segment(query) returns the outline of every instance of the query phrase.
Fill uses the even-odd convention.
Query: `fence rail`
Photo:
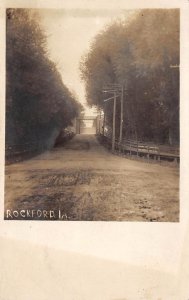
[[[70,132],[66,131],[68,132],[64,132],[64,135],[60,136],[60,139],[54,139],[52,144],[50,148],[50,144],[46,141],[46,143],[44,140],[40,142],[34,141],[33,141],[26,143],[19,144],[5,145],[5,154],[6,162],[8,163],[14,161],[19,161],[23,159],[24,158],[28,158],[32,157],[32,156],[43,152],[47,150],[54,146],[58,146],[57,145],[70,139],[74,136],[74,132]]]
[[[17,159],[21,160],[18,158],[30,156],[31,154],[41,152],[45,150],[46,148],[45,146],[35,142],[33,142],[30,143],[14,144],[10,146],[11,145],[6,145],[5,148],[5,157],[7,162],[13,160]]]
[[[164,145],[158,145],[151,143],[146,143],[141,141],[129,140],[125,140],[125,138],[121,144],[117,139],[115,142],[115,151],[119,152],[119,153],[124,155],[127,154],[132,156],[135,155],[138,157],[144,157],[148,159],[152,159],[156,160],[161,161],[161,160],[174,161],[179,164],[180,160],[179,148],[177,147],[168,146]],[[100,133],[99,137],[101,141],[102,142],[110,149],[112,143],[110,138],[101,134]]]

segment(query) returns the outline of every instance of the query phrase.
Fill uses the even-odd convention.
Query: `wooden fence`
[[[7,145],[5,147],[5,159],[6,163],[16,162],[21,160],[26,159],[41,153],[53,147],[53,145],[51,145],[51,147],[44,141],[43,143],[35,141],[36,142],[31,141],[31,142],[19,144]],[[65,135],[64,136],[60,136],[60,140],[58,142],[58,139],[54,141],[53,142],[54,146],[57,146],[62,143],[65,142],[70,139],[74,136],[74,133],[72,132],[67,132],[63,134]]]
[[[134,155],[139,158],[142,157],[146,158],[148,160],[153,159],[159,161],[163,160],[168,161],[174,161],[179,164],[180,160],[179,148],[177,147],[162,145],[158,145],[151,143],[147,143],[139,141],[131,140],[123,140],[121,145],[117,139],[115,142],[115,151],[121,154],[133,156]],[[101,134],[99,138],[104,145],[111,149],[111,139],[108,137]]]

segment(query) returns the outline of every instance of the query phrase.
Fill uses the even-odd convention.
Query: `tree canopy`
[[[135,12],[132,18],[128,21],[119,20],[111,24],[96,36],[91,45],[90,50],[82,59],[80,67],[81,71],[81,76],[85,83],[87,100],[90,105],[95,105],[106,111],[108,126],[112,124],[112,105],[111,101],[105,103],[102,91],[105,84],[123,84],[126,90],[124,97],[123,132],[125,138],[133,138],[164,143],[175,144],[179,144],[179,30],[179,9],[143,9]],[[118,136],[119,131],[120,113],[120,106],[118,101],[116,120],[116,131]]]
[[[76,98],[68,89],[63,82],[60,74],[54,62],[49,59],[45,34],[41,28],[39,19],[35,11],[26,9],[7,9],[6,44],[6,74],[7,78],[6,91],[6,144],[9,145],[15,144],[34,143],[42,146],[47,145],[47,141],[54,132],[66,127],[71,124],[72,119],[77,116],[82,108]]]

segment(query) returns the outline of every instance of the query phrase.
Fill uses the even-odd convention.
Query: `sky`
[[[90,45],[96,35],[109,24],[118,18],[126,18],[132,13],[125,10],[77,10],[60,10],[44,9],[40,11],[41,23],[47,35],[47,42],[50,58],[57,63],[58,68],[62,76],[63,81],[71,91],[75,92],[79,101],[85,106],[85,114],[90,116],[95,114],[96,109],[90,109],[86,104],[84,82],[81,81],[79,67],[82,56],[88,52]]]

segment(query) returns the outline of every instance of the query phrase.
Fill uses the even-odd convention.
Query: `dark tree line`
[[[6,146],[30,144],[32,151],[32,146],[37,144],[39,148],[47,148],[52,144],[59,131],[71,124],[72,119],[77,116],[82,108],[73,95],[64,84],[55,64],[48,57],[45,33],[41,29],[39,20],[37,15],[33,10],[19,9],[7,9],[6,44],[6,137]]]
[[[179,9],[148,9],[138,11],[132,17],[129,21],[117,21],[98,34],[91,45],[90,51],[83,58],[81,62],[81,76],[85,83],[87,100],[90,105],[94,105],[106,111],[107,123],[111,128],[112,124],[112,118],[113,102],[110,101],[106,103],[102,100],[112,95],[102,95],[103,86],[107,84],[122,84],[126,89],[124,100],[123,132],[124,138],[132,138],[160,143],[179,144],[179,33],[180,29],[179,22]],[[117,138],[119,134],[120,112],[119,99],[117,104],[116,125]]]

